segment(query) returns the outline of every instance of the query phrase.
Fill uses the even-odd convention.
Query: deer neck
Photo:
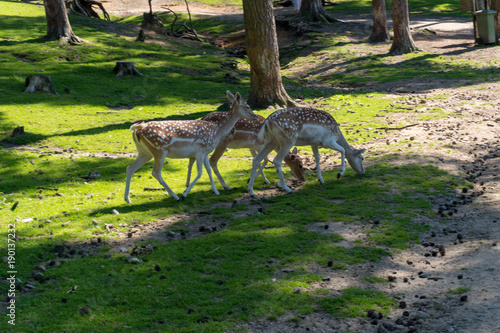
[[[228,135],[231,131],[235,125],[237,121],[241,118],[240,114],[236,111],[235,110],[231,110],[228,115],[227,118],[222,121],[216,132],[217,141],[220,142],[220,140]]]
[[[343,135],[343,133],[339,131],[340,133],[338,138],[337,143],[344,148],[346,154],[349,155],[353,154],[354,150],[349,144]]]

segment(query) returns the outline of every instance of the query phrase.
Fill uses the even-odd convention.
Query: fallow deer
[[[179,200],[178,196],[174,193],[163,179],[161,173],[165,158],[195,158],[198,172],[197,176],[184,192],[181,197],[185,198],[202,174],[204,165],[209,176],[213,192],[217,195],[220,195],[214,184],[208,158],[208,154],[214,150],[223,138],[227,136],[240,118],[249,119],[257,119],[257,115],[255,115],[239,93],[233,94],[227,91],[227,97],[232,104],[227,119],[219,124],[201,120],[167,121],[155,121],[132,125],[133,139],[138,151],[138,155],[135,161],[127,167],[126,187],[124,196],[127,203],[131,203],[129,196],[131,178],[134,173],[147,162],[154,157],[154,165],[152,174],[165,189],[174,200]]]
[[[261,149],[262,149],[264,142],[258,139],[258,132],[266,119],[258,114],[258,119],[252,120],[242,119],[238,120],[230,134],[223,139],[211,155],[210,159],[210,164],[221,185],[227,190],[231,190],[230,186],[226,184],[218,169],[217,164],[219,160],[226,150],[228,148],[238,149],[243,148],[248,148],[254,158]],[[301,158],[297,154],[297,150],[295,150],[284,157],[284,161],[290,168],[295,177],[300,181],[305,181],[303,166]],[[218,123],[225,121],[228,115],[226,112],[212,112],[201,119],[203,120]],[[189,162],[186,186],[189,185],[192,166],[195,160],[192,157]],[[262,169],[261,175],[264,182],[270,184]],[[264,163],[263,167],[265,167],[269,161],[267,155],[264,159]]]
[[[346,157],[351,167],[359,174],[364,175],[365,171],[362,164],[364,159],[363,155],[365,149],[358,150],[351,147],[343,136],[338,124],[332,116],[325,111],[309,108],[303,108],[298,107],[278,110],[269,116],[264,123],[258,137],[263,137],[265,142],[263,148],[253,159],[251,175],[248,187],[250,195],[254,196],[253,186],[256,177],[261,168],[261,162],[269,152],[274,149],[278,149],[274,162],[280,181],[281,186],[286,192],[291,193],[290,189],[286,184],[281,167],[281,163],[284,157],[292,146],[301,146],[310,145],[314,155],[316,163],[316,168],[319,182],[324,183],[321,173],[318,147],[323,147],[338,150],[341,154],[341,169],[337,176],[337,179],[345,173],[345,159]]]

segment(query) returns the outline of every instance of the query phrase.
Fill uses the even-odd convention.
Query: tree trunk
[[[409,25],[409,19],[408,0],[392,0],[392,13],[394,36],[393,43],[389,52],[392,55],[397,55],[420,51],[414,42],[410,32]]]
[[[244,21],[246,33],[246,50],[250,65],[250,92],[248,100],[249,105],[256,108],[265,108],[271,105],[278,105],[281,107],[290,107],[296,105],[286,92],[283,85],[280,71],[279,52],[276,29],[271,0],[243,0],[244,16]]]
[[[322,0],[302,0],[302,3],[300,11],[302,16],[308,21],[316,22],[331,23],[337,21],[330,17],[325,11],[322,4]]]
[[[390,41],[390,37],[387,24],[387,20],[386,7],[385,0],[372,0],[373,14],[373,28],[372,33],[369,39],[370,42],[386,42]]]
[[[65,2],[65,0],[44,0],[44,4],[46,16],[47,24],[47,34],[46,38],[49,40],[58,40],[64,44],[79,44],[83,42],[83,40],[76,36],[73,31],[68,18]]]
[[[497,42],[500,37],[500,0],[491,0],[491,9],[496,11],[495,18],[495,24],[496,38]]]

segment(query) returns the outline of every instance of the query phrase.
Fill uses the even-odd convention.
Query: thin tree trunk
[[[275,23],[272,6],[272,1],[268,0],[243,0],[244,16],[244,21],[246,33],[246,50],[250,65],[250,92],[248,100],[249,105],[256,108],[265,108],[271,105],[278,105],[281,107],[288,107],[295,106],[295,102],[289,97],[285,90],[283,85],[280,71],[279,52]]]
[[[496,11],[495,18],[495,25],[496,37],[497,43],[500,36],[500,0],[491,0],[491,9]]]
[[[44,4],[46,16],[47,24],[47,34],[46,38],[49,40],[60,40],[61,43],[68,44],[79,44],[84,41],[77,36],[76,36],[73,31],[68,18],[65,2],[65,0],[44,0]]]
[[[413,52],[420,51],[414,42],[410,32],[409,25],[409,19],[408,0],[392,0],[392,13],[394,36],[393,43],[389,52],[392,55],[396,55],[409,53]]]
[[[386,7],[385,0],[372,0],[373,14],[373,28],[372,33],[369,39],[370,42],[386,42],[390,41],[390,37],[388,28],[387,24],[387,20]]]
[[[331,23],[337,21],[328,15],[325,11],[322,4],[322,0],[302,0],[301,8],[300,11],[302,16],[308,21],[316,22]]]

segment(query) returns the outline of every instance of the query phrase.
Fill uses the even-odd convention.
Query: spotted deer
[[[278,110],[269,116],[264,123],[259,133],[259,137],[263,138],[264,142],[263,148],[253,159],[251,175],[248,187],[250,195],[254,196],[254,192],[253,187],[255,179],[261,169],[261,162],[270,151],[277,149],[277,154],[274,160],[275,167],[279,177],[281,186],[286,192],[291,193],[290,188],[286,185],[281,166],[284,157],[292,146],[303,146],[310,145],[312,149],[316,163],[316,167],[319,183],[324,183],[321,172],[320,165],[320,159],[318,147],[323,147],[335,150],[341,152],[341,169],[337,176],[337,179],[345,173],[345,159],[346,157],[351,167],[359,174],[364,175],[365,171],[362,164],[364,159],[363,155],[365,149],[358,150],[351,147],[343,136],[338,124],[332,116],[326,112],[321,110],[309,108],[296,108],[298,107]]]
[[[195,184],[202,175],[204,165],[210,180],[213,192],[219,195],[213,180],[208,156],[219,144],[221,140],[229,134],[236,123],[240,118],[249,119],[257,119],[257,115],[255,115],[239,93],[233,94],[227,91],[227,96],[231,104],[231,108],[225,121],[218,123],[200,120],[162,121],[156,121],[131,125],[133,139],[138,151],[138,155],[135,161],[127,167],[126,184],[124,198],[127,203],[131,203],[129,196],[131,178],[134,173],[148,161],[154,158],[154,164],[152,174],[165,189],[174,200],[179,200],[178,196],[173,192],[161,176],[161,171],[166,158],[180,159],[185,158],[195,158],[197,166],[198,175],[182,194],[182,198],[186,197]]]
[[[264,142],[258,139],[258,133],[264,122],[265,118],[259,115],[257,120],[252,120],[242,119],[238,120],[230,134],[222,140],[212,154],[209,160],[211,166],[221,185],[227,190],[231,190],[230,186],[226,184],[218,169],[217,164],[219,160],[226,150],[228,148],[238,149],[247,147],[254,158],[261,149],[262,149]],[[304,171],[301,158],[297,154],[296,147],[293,152],[289,153],[284,157],[284,161],[290,168],[295,177],[300,181],[305,181]],[[212,112],[201,119],[203,120],[218,123],[225,121],[228,115],[226,112]],[[195,160],[191,158],[189,163],[186,184],[188,187],[190,180],[191,170]],[[264,182],[270,184],[262,169],[261,175]],[[269,161],[265,155],[263,168]]]

